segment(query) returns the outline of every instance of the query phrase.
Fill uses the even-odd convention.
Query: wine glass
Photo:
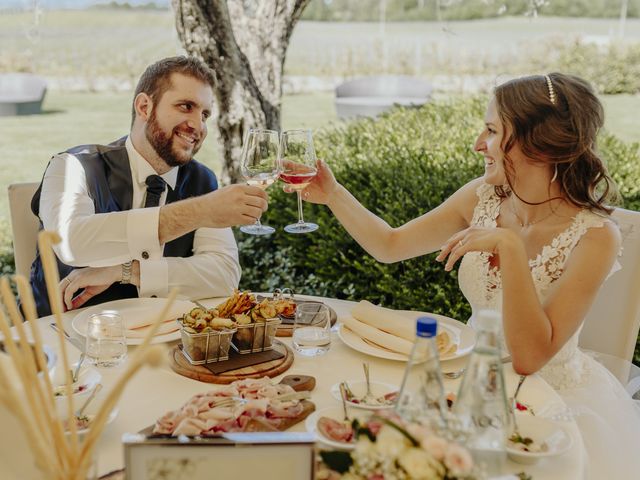
[[[272,130],[260,129],[250,129],[245,139],[242,152],[241,161],[241,170],[242,174],[246,180],[247,184],[264,189],[275,182],[280,173],[279,150],[279,139],[278,132]],[[267,235],[273,233],[276,229],[266,225],[262,225],[258,217],[253,225],[245,225],[239,228],[242,232],[254,235]]]
[[[301,192],[317,174],[316,159],[311,130],[304,129],[300,130],[287,130],[281,134],[280,153],[282,170],[279,178],[297,192],[298,208],[298,223],[285,226],[285,231],[289,233],[301,233],[312,232],[318,229],[318,224],[304,222]]]

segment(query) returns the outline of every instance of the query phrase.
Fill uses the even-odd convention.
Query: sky
[[[0,8],[23,9],[31,9],[36,3],[43,8],[50,9],[61,9],[76,8],[81,9],[92,5],[110,3],[110,0],[0,0]],[[115,0],[119,3],[128,3],[132,5],[137,5],[149,3],[151,1],[160,6],[168,6],[171,0]]]

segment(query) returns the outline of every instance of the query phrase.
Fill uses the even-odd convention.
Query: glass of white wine
[[[296,191],[298,204],[298,223],[285,226],[285,231],[289,233],[303,233],[312,232],[318,229],[317,224],[304,221],[303,213],[302,192],[317,174],[316,157],[311,130],[306,129],[288,130],[281,134],[280,155],[282,168],[280,179],[289,185],[291,189]]]
[[[280,173],[279,148],[279,135],[277,131],[262,129],[250,129],[244,141],[241,160],[241,172],[246,180],[247,184],[265,189],[276,181]],[[242,232],[254,235],[267,235],[273,233],[275,228],[262,224],[258,218],[253,225],[246,225],[239,228]]]

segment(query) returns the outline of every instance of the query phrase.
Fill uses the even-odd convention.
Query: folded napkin
[[[175,318],[170,318],[172,319],[165,320],[159,327],[155,335],[156,336],[165,335],[179,330],[179,326],[175,320]],[[136,328],[137,329],[126,328],[126,336],[129,338],[143,338],[146,336],[147,332],[150,327],[150,323],[148,325]]]
[[[413,342],[385,332],[372,326],[350,317],[341,318],[342,323],[360,337],[376,344],[391,351],[404,354],[409,356],[413,346]]]
[[[123,318],[123,323],[125,327],[127,337],[132,338],[143,338],[146,334],[147,330],[161,312],[164,307],[164,301],[160,300],[152,306],[147,305],[137,305],[119,309],[118,312]],[[186,313],[185,308],[191,306],[188,302],[179,301],[175,301],[163,319],[158,331],[155,335],[163,335],[177,331],[180,327],[175,320]]]
[[[416,337],[416,320],[420,313],[414,311],[415,315],[406,316],[394,310],[378,306],[366,301],[360,301],[351,311],[353,318],[342,319],[343,323],[357,335],[366,340],[389,350],[409,356]],[[436,343],[441,357],[446,357],[456,352],[459,342],[460,332],[458,328],[439,325],[439,332],[436,338]]]
[[[352,310],[352,316],[356,319],[391,335],[407,340],[413,344],[416,336],[416,319],[406,317],[393,310],[375,305],[368,301],[364,300],[358,303]]]

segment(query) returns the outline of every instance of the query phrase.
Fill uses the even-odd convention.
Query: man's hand
[[[241,184],[233,184],[204,195],[165,205],[160,209],[159,232],[159,244],[164,244],[189,232],[203,227],[216,228],[224,228],[233,226],[253,224],[267,208],[268,195],[258,187]]]
[[[242,184],[235,184],[221,188],[202,197],[205,204],[208,207],[204,213],[208,218],[209,226],[216,228],[233,227],[231,226],[252,224],[267,210],[268,202],[268,195],[260,188]]]
[[[78,309],[91,298],[107,289],[115,282],[120,281],[122,273],[122,265],[116,265],[108,267],[89,267],[73,270],[68,276],[61,280],[59,287],[63,295],[63,300],[67,310]],[[80,289],[85,289],[74,298],[73,295]]]

